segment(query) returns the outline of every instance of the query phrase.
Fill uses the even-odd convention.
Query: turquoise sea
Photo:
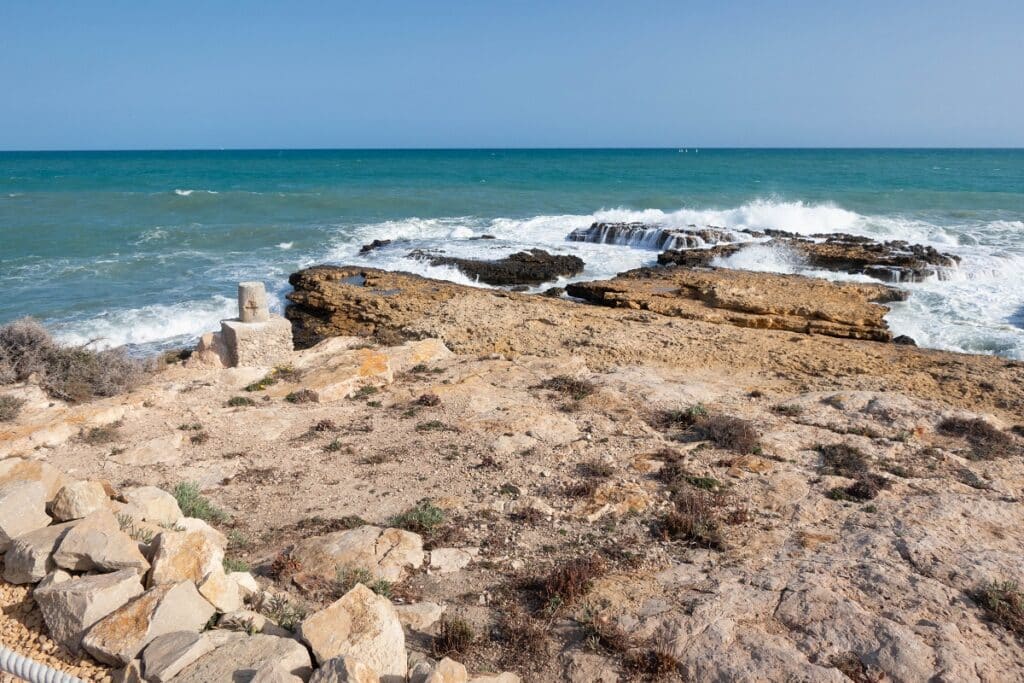
[[[289,272],[316,263],[362,263],[466,281],[459,273],[405,258],[410,248],[435,248],[458,254],[494,257],[533,246],[580,255],[588,265],[581,278],[603,277],[654,261],[657,253],[637,247],[569,243],[565,235],[596,220],[637,220],[669,226],[712,225],[736,228],[774,228],[809,234],[838,231],[926,243],[962,256],[961,266],[940,280],[907,285],[912,296],[889,314],[890,327],[926,346],[1024,358],[1024,150],[801,150],[665,149],[655,150],[218,151],[0,153],[0,323],[30,314],[40,318],[68,343],[129,344],[143,352],[185,343],[233,313],[236,282],[263,278],[281,306]],[[782,272],[805,272],[791,257],[765,249],[724,265]],[[409,241],[360,257],[359,246],[376,238]],[[486,233],[496,240],[471,240]]]

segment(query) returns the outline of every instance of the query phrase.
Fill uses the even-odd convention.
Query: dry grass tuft
[[[675,509],[662,518],[655,528],[656,533],[666,540],[684,541],[696,547],[720,550],[724,548],[724,539],[722,533],[722,523],[719,510],[723,502],[722,496],[699,489],[691,488],[676,491],[674,496]]]
[[[8,422],[12,421],[17,417],[26,401],[16,397],[3,395],[5,396],[0,396],[0,422]]]
[[[947,418],[939,424],[938,430],[946,435],[964,438],[972,447],[970,458],[976,460],[989,460],[1009,457],[1020,452],[1013,438],[982,419]]]
[[[857,448],[844,443],[820,445],[816,448],[822,457],[822,473],[853,478],[860,477],[868,471],[868,460],[866,455]]]
[[[316,392],[309,389],[301,389],[290,393],[285,396],[285,400],[294,404],[302,404],[306,403],[319,402],[319,398]]]
[[[542,381],[536,388],[544,389],[558,393],[577,401],[581,400],[595,393],[597,388],[595,384],[589,380],[575,378],[565,375],[560,375]]]
[[[1024,592],[1020,591],[1019,583],[1012,581],[985,584],[971,594],[971,598],[983,608],[990,619],[1013,633],[1019,638],[1024,639]]]
[[[701,437],[712,441],[719,447],[743,454],[754,453],[760,451],[760,434],[751,422],[743,419],[730,416],[709,416],[697,420],[694,426]]]
[[[476,641],[476,634],[470,625],[465,621],[457,617],[445,617],[439,622],[438,631],[434,637],[431,646],[432,655],[439,660],[444,657],[463,658]]]
[[[571,604],[586,594],[593,587],[593,582],[605,574],[607,568],[605,562],[598,554],[573,559],[556,566],[547,576],[537,581],[537,586],[548,605],[566,605]]]

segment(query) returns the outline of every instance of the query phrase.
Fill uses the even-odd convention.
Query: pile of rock
[[[329,607],[305,617],[292,633],[257,611],[272,596],[250,573],[224,570],[226,536],[201,519],[185,517],[174,495],[155,487],[143,486],[116,491],[105,481],[76,481],[44,462],[10,458],[0,461],[0,551],[4,558],[3,580],[12,585],[36,584],[32,594],[52,641],[71,654],[83,653],[116,670],[112,678],[123,681],[193,682],[226,681],[372,681],[469,682],[465,666],[450,660],[410,659],[405,647],[404,618],[391,602],[359,583]],[[314,556],[321,557],[327,569],[337,572],[332,560],[342,556],[346,564],[371,569],[374,577],[394,579],[425,562],[422,541],[415,533],[365,526],[306,543],[296,550],[309,556],[309,568],[315,567]],[[471,679],[475,681],[519,681],[512,673]],[[437,605],[426,605],[436,617],[440,612]]]

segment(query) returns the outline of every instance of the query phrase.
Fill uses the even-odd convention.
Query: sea
[[[961,257],[960,265],[929,281],[896,285],[911,292],[907,301],[894,304],[887,318],[893,333],[912,336],[920,346],[1024,359],[1024,150],[976,149],[680,149],[289,150],[106,152],[4,152],[0,161],[0,323],[31,315],[43,321],[62,342],[98,348],[125,345],[139,355],[185,345],[236,312],[235,293],[238,281],[264,280],[276,310],[284,308],[289,273],[317,263],[361,264],[478,285],[451,267],[435,267],[407,256],[413,249],[441,250],[451,255],[494,259],[529,247],[581,256],[587,267],[576,279],[607,278],[625,270],[655,263],[657,252],[641,243],[615,245],[568,242],[568,233],[597,221],[636,221],[668,227],[705,226],[812,234],[838,232],[931,245]],[[758,271],[801,272],[837,279],[866,279],[858,276],[813,272],[790,255],[766,248],[747,250],[717,265]],[[359,247],[376,239],[395,240],[390,246],[361,255]]]

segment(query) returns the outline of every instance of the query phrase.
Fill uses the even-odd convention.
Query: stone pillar
[[[270,315],[264,283],[256,281],[239,283],[238,290],[239,321],[244,323],[265,322],[270,320]]]

